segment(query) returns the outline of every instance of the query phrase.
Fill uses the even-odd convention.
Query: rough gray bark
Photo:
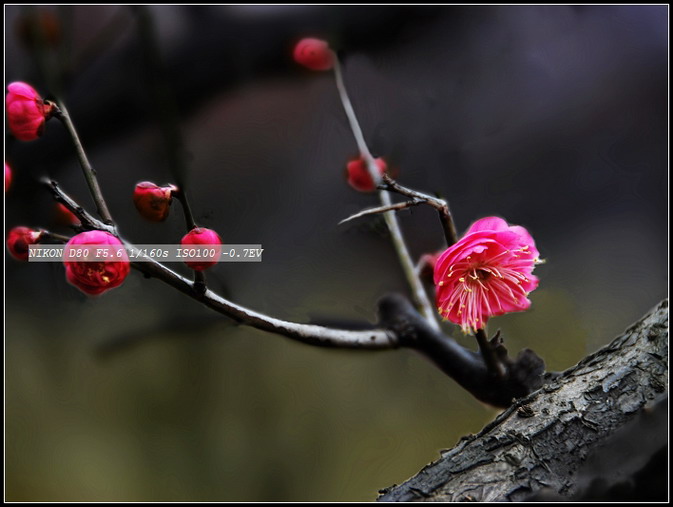
[[[379,501],[506,501],[554,499],[564,500],[583,498],[598,499],[612,488],[615,496],[615,484],[651,477],[648,471],[656,470],[668,478],[666,452],[668,435],[667,423],[668,359],[668,300],[664,300],[657,307],[608,345],[586,358],[554,380],[508,408],[478,434],[465,437],[452,449],[442,452],[441,458],[401,485],[382,490]]]

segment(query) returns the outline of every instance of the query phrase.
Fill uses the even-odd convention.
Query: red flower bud
[[[221,254],[221,248],[220,246],[222,242],[219,236],[215,231],[205,228],[197,227],[193,229],[181,239],[181,245],[186,248],[196,246],[205,248],[194,248],[195,252],[202,254],[197,260],[191,261],[185,261],[185,264],[193,270],[202,271],[216,264]]]
[[[88,295],[97,295],[121,285],[130,271],[130,262],[121,242],[118,238],[107,232],[95,230],[80,233],[70,239],[64,248],[64,258],[76,257],[70,253],[74,247],[82,245],[107,245],[120,247],[114,254],[116,260],[112,261],[89,262],[81,261],[64,261],[67,281]]]
[[[173,185],[160,187],[154,183],[145,181],[137,184],[134,191],[133,198],[134,203],[139,212],[145,219],[155,222],[160,222],[165,220],[169,213],[172,200],[172,194],[178,189]]]
[[[53,104],[44,101],[35,90],[28,84],[21,82],[14,82],[7,85],[8,93],[6,97],[6,111],[10,130],[17,139],[24,141],[29,141],[34,140],[41,136],[43,132],[45,121],[50,118],[54,110]]]
[[[76,225],[80,224],[79,218],[64,205],[61,203],[56,203],[55,211],[56,215],[56,221],[60,224],[69,226],[70,225]]]
[[[5,164],[5,192],[7,192],[11,184],[12,178],[12,174],[11,169],[7,163],[6,161]]]
[[[10,231],[7,238],[7,246],[10,253],[16,260],[27,261],[29,254],[29,246],[38,243],[42,236],[42,231],[37,230],[22,226],[12,228]]]
[[[304,38],[294,47],[293,57],[296,62],[312,70],[322,71],[331,69],[334,64],[334,54],[325,41],[313,38]]]
[[[373,192],[376,188],[368,169],[366,162],[363,158],[350,161],[347,165],[347,180],[350,186],[356,190],[362,192]],[[379,174],[383,175],[387,170],[387,165],[383,159],[378,157],[375,161]]]

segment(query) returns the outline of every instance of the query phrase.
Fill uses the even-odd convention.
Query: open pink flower
[[[65,260],[66,277],[69,282],[83,292],[89,295],[97,295],[122,284],[130,271],[130,262],[121,242],[118,238],[107,232],[95,230],[80,233],[70,239],[64,248],[64,259],[78,257],[71,252],[77,247],[81,247],[80,251],[84,250],[83,245],[108,245],[115,248],[109,250],[116,260],[88,262],[81,260]]]
[[[488,317],[529,309],[531,303],[527,298],[528,294],[538,286],[538,277],[531,275],[539,256],[533,239],[526,229],[520,226],[509,226],[505,220],[497,217],[487,217],[475,222],[460,240],[441,254],[435,266],[434,279],[437,291],[436,300],[439,312],[443,317],[461,326],[465,333],[485,327]]]
[[[44,101],[33,87],[23,82],[14,82],[7,86],[8,92],[6,98],[6,111],[9,127],[13,135],[18,139],[24,141],[31,141],[36,139],[41,136],[44,129],[45,121],[50,118],[53,113],[53,104]]]

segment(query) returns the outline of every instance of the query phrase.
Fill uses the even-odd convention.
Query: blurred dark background
[[[535,271],[541,280],[531,311],[493,319],[490,329],[502,328],[510,351],[534,348],[553,370],[563,370],[611,339],[668,294],[668,6],[363,7],[149,6],[185,141],[193,205],[199,224],[216,229],[226,243],[262,243],[263,263],[221,264],[209,271],[209,282],[235,301],[277,317],[304,322],[325,319],[373,322],[376,300],[387,291],[407,291],[395,255],[377,219],[336,226],[347,215],[376,203],[374,197],[353,192],[344,182],[345,163],[357,152],[330,73],[311,73],[291,61],[291,48],[303,35],[327,38],[343,58],[346,83],[371,148],[398,169],[401,183],[448,198],[461,232],[481,216],[498,215],[530,229],[546,262]],[[157,281],[132,273],[123,286],[98,298],[87,298],[66,283],[60,264],[19,264],[5,254],[6,499],[14,501],[150,501],[173,500],[247,501],[373,500],[378,489],[405,480],[465,433],[476,432],[497,413],[469,396],[425,360],[409,351],[351,352],[316,349],[231,323]],[[127,6],[42,7],[5,6],[5,81],[28,81],[47,97],[60,87],[123,235],[136,243],[174,243],[185,233],[178,207],[163,225],[143,223],[132,205],[131,194],[136,181],[173,182],[151,83],[154,79],[138,29],[138,13]],[[24,144],[5,134],[5,159],[14,169],[14,181],[5,201],[5,228],[26,224],[67,232],[54,223],[54,204],[36,180],[50,174],[87,207],[92,204],[63,127],[51,120],[42,139]],[[417,209],[399,215],[415,258],[442,247],[442,234],[433,212]],[[55,20],[39,51],[25,41],[26,22],[44,17]],[[103,356],[97,352],[103,344],[122,339],[134,345]],[[65,75],[60,85],[48,73]]]

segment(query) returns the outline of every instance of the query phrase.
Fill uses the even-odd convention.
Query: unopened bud
[[[347,165],[347,180],[350,186],[356,190],[362,192],[372,192],[377,189],[369,172],[366,161],[362,158],[350,161]],[[379,174],[382,175],[387,171],[387,165],[383,158],[377,158],[375,161]]]
[[[186,248],[191,247],[185,253],[188,258],[193,250],[198,260],[191,261],[185,260],[185,264],[192,269],[198,271],[202,271],[216,264],[221,254],[221,240],[219,236],[215,231],[206,228],[196,227],[184,236],[181,240],[181,245]],[[206,246],[203,248],[197,248],[201,246]]]
[[[30,245],[39,243],[42,236],[42,231],[22,226],[18,226],[10,230],[6,241],[7,247],[11,255],[16,259],[22,261],[27,261],[29,256],[29,247]]]
[[[304,38],[295,46],[293,54],[294,60],[298,63],[312,70],[323,71],[331,69],[334,65],[334,53],[329,47],[326,41],[313,38]]]
[[[43,133],[46,120],[50,118],[54,111],[54,104],[43,100],[34,88],[26,83],[20,82],[14,82],[7,85],[8,92],[6,96],[6,112],[10,130],[15,137],[22,141],[31,141],[40,137]]]
[[[169,213],[173,194],[178,188],[173,185],[169,185],[161,187],[151,182],[146,181],[137,184],[134,191],[133,198],[134,203],[141,216],[150,221],[157,222],[165,221]]]

